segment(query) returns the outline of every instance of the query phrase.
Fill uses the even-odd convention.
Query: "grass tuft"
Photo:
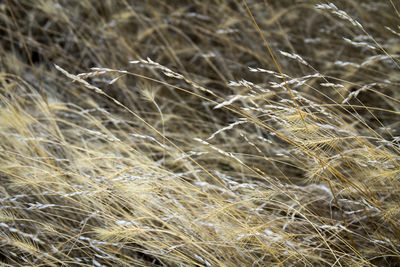
[[[0,184],[0,263],[5,266],[271,266],[398,266],[400,262],[400,101],[398,4],[393,1],[343,1],[335,3],[313,1],[173,1],[75,1],[53,0],[42,1],[6,0],[0,7]]]

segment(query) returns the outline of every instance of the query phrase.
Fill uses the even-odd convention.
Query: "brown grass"
[[[120,1],[6,0],[0,7],[0,260],[4,266],[245,266],[398,266],[400,262],[400,130],[399,51],[398,2],[340,0],[333,4],[314,1]]]

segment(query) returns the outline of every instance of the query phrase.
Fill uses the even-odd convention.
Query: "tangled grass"
[[[300,266],[400,266],[400,115],[399,64],[400,50],[399,5],[393,1],[366,1],[344,0],[333,4],[310,0],[296,1],[143,1],[7,0],[0,4],[0,203],[0,262],[5,266]]]

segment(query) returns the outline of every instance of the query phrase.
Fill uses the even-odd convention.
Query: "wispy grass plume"
[[[339,1],[334,3],[313,1],[146,1],[42,1],[8,0],[0,5],[0,264],[6,266],[398,266],[400,262],[400,98],[398,5],[393,1]]]

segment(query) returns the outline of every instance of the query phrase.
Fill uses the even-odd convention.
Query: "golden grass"
[[[7,0],[0,8],[0,262],[5,266],[297,266],[396,266],[400,264],[400,145],[399,36],[397,3],[347,0],[333,4],[307,0],[300,3],[296,1],[119,1]]]

